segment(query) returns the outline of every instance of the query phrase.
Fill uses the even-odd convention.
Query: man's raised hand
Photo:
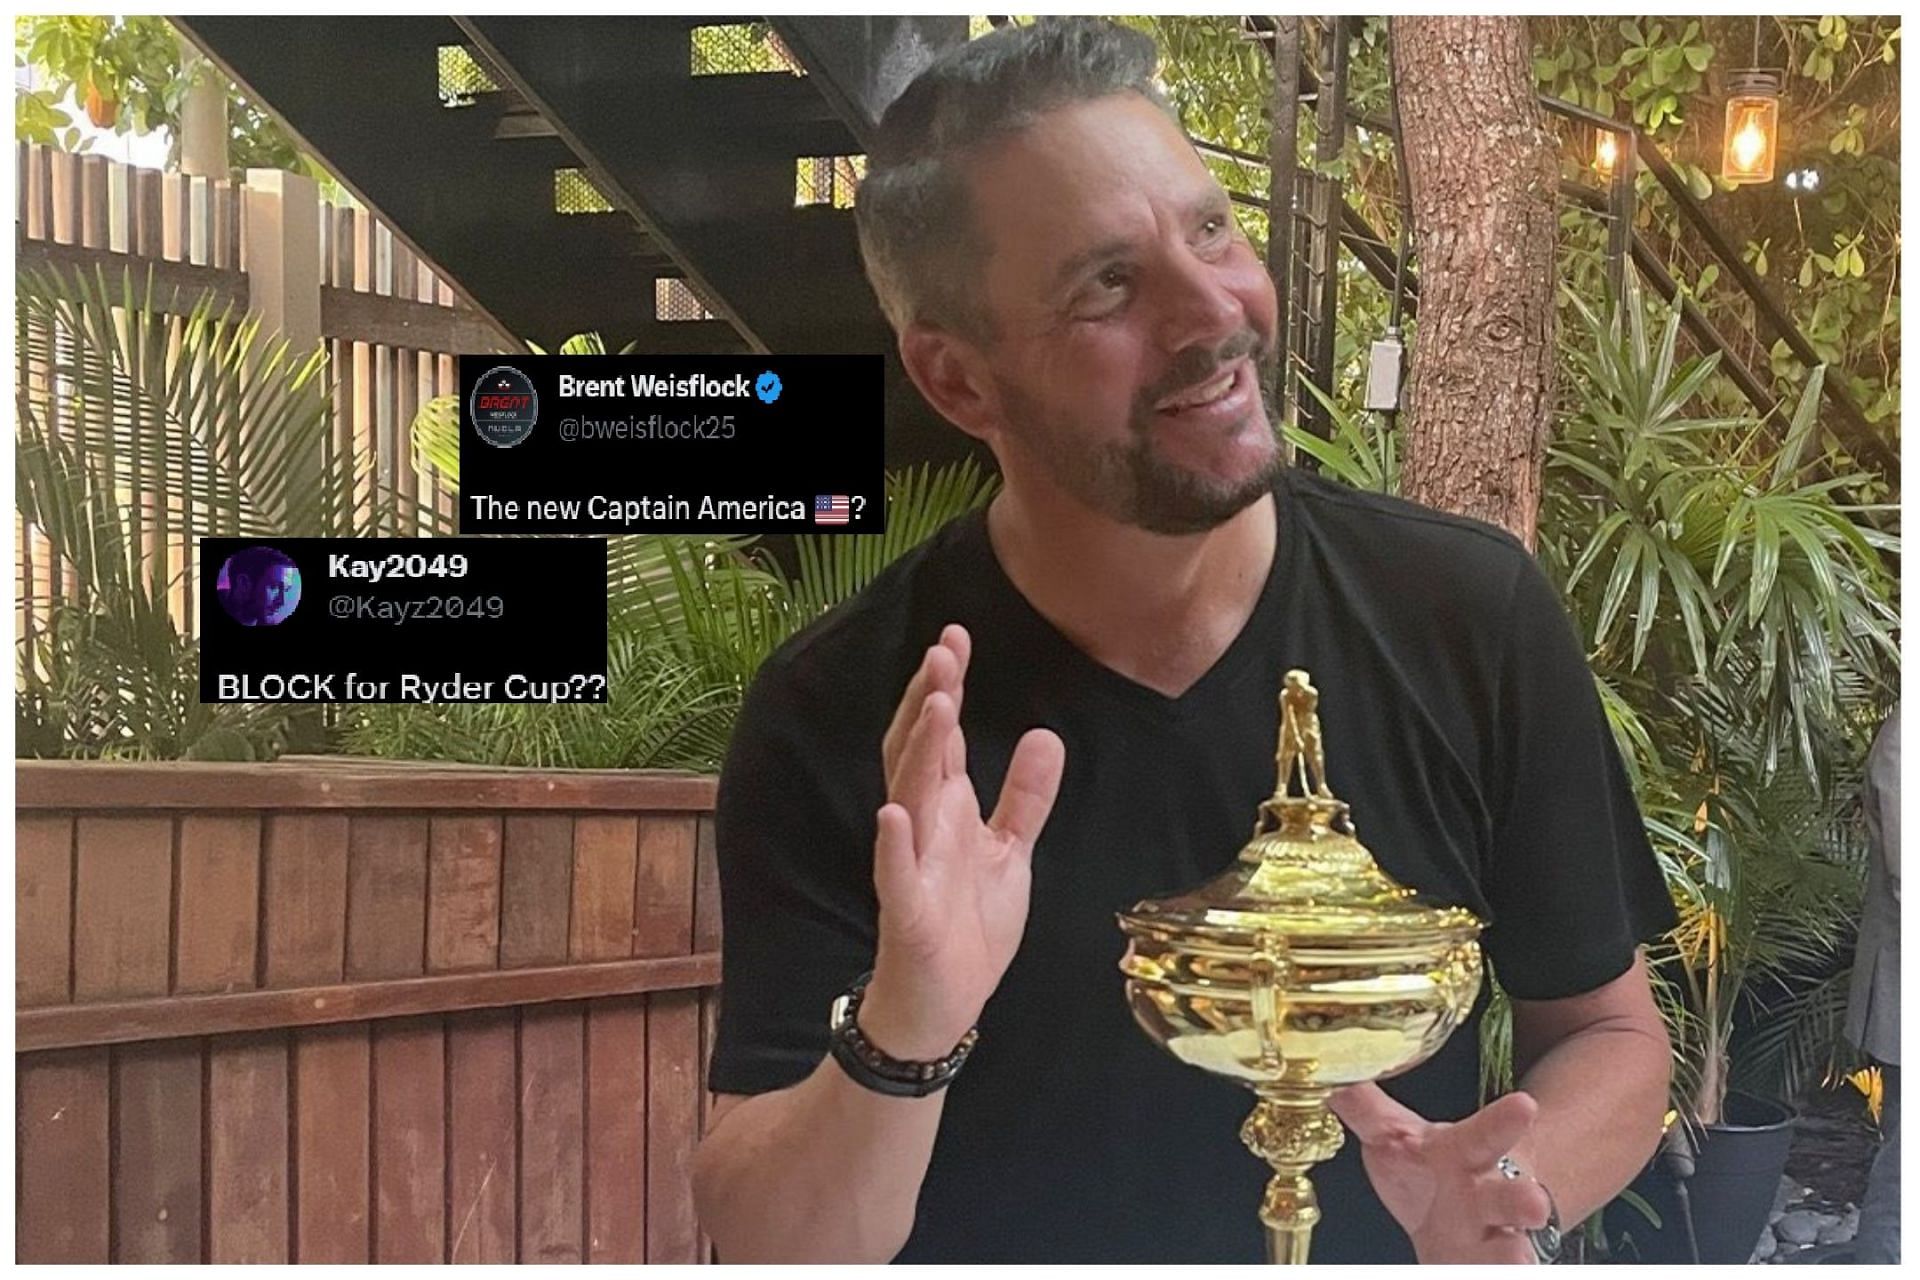
[[[1015,748],[993,817],[983,820],[967,764],[959,717],[972,641],[963,627],[948,625],[911,680],[882,743],[889,802],[877,814],[875,881],[880,910],[878,956],[860,1017],[862,1030],[876,1047],[897,1058],[923,1061],[945,1055],[976,1020],[1018,947],[1027,918],[1032,850],[1058,794],[1065,748],[1056,734],[1042,728],[1027,731]]]

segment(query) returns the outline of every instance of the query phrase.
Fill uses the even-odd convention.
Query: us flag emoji
[[[846,495],[821,495],[816,497],[814,507],[814,520],[817,525],[844,525],[850,523],[851,513],[850,498]]]

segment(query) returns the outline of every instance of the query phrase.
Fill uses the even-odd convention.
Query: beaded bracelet
[[[858,978],[848,990],[835,1000],[830,1023],[832,1056],[855,1082],[871,1090],[892,1096],[923,1097],[946,1087],[957,1074],[979,1039],[978,1027],[970,1029],[947,1055],[933,1061],[911,1061],[892,1058],[872,1044],[860,1029],[856,1018],[872,975],[871,970]]]

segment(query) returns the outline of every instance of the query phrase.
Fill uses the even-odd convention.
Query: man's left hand
[[[1362,1161],[1375,1192],[1412,1241],[1420,1263],[1536,1262],[1534,1251],[1525,1231],[1545,1227],[1551,1211],[1547,1192],[1529,1176],[1510,1180],[1498,1172],[1497,1161],[1528,1141],[1538,1109],[1537,1101],[1523,1091],[1508,1094],[1460,1122],[1431,1122],[1393,1099],[1373,1083],[1336,1090],[1328,1105],[1362,1144]]]

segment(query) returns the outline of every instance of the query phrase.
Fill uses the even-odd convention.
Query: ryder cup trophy
[[[1338,1152],[1344,1132],[1325,1104],[1334,1088],[1398,1075],[1430,1058],[1467,1015],[1481,986],[1480,921],[1464,909],[1431,905],[1388,877],[1356,838],[1347,808],[1327,787],[1316,694],[1306,671],[1288,671],[1281,696],[1277,790],[1260,805],[1253,835],[1230,869],[1188,894],[1141,902],[1118,918],[1131,943],[1121,963],[1129,1005],[1142,1028],[1177,1059],[1250,1086],[1259,1101],[1241,1129],[1242,1141],[1275,1169],[1261,1208],[1272,1263],[1306,1263],[1313,1226],[1321,1217],[1308,1169]]]

